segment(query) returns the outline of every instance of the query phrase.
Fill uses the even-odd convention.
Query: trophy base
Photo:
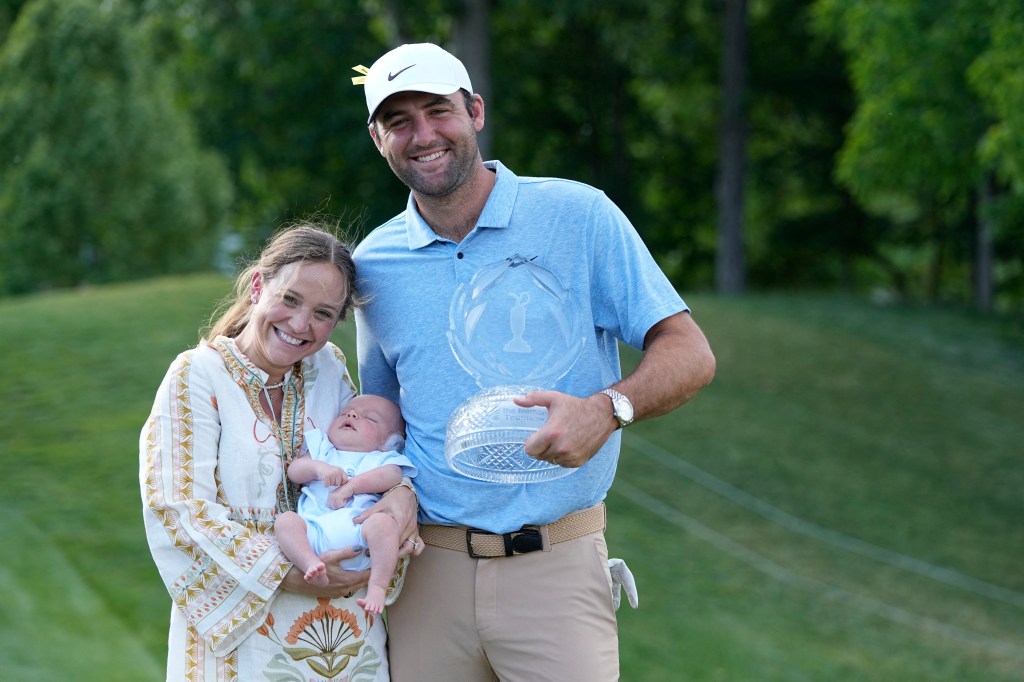
[[[531,457],[525,453],[523,443],[547,420],[547,409],[540,407],[526,408],[516,405],[512,399],[539,388],[524,386],[500,386],[487,389],[471,397],[456,409],[448,423],[445,452],[449,466],[457,472],[471,478],[498,483],[530,483],[554,480],[572,474],[576,469],[562,467]]]

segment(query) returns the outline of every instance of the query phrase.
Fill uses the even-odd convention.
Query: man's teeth
[[[303,342],[303,340],[291,336],[276,328],[276,332],[279,338],[290,345],[297,346],[301,345]]]
[[[418,162],[429,162],[441,157],[445,153],[443,150],[427,156],[419,157],[417,159]]]

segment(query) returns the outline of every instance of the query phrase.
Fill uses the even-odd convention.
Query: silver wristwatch
[[[632,423],[634,419],[634,410],[632,404],[626,396],[608,387],[600,392],[607,395],[611,398],[613,407],[613,415],[618,422],[618,428],[622,428]]]

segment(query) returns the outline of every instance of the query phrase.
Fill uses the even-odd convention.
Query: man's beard
[[[411,161],[402,166],[390,161],[391,169],[399,179],[415,193],[422,196],[436,198],[444,198],[459,189],[470,176],[474,166],[477,148],[475,144],[469,144],[459,147],[450,146],[447,153],[453,157],[442,176],[428,181],[414,168],[415,162]]]

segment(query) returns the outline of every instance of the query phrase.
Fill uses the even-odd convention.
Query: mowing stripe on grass
[[[788,513],[742,490],[632,432],[623,443],[627,448],[681,474],[701,486],[740,506],[782,526],[787,529],[851,552],[936,581],[995,600],[1024,609],[1024,594],[980,580],[953,570],[902,554],[815,524]]]
[[[992,653],[1024,662],[1024,646],[991,637],[893,606],[873,598],[855,593],[840,587],[801,575],[766,558],[658,499],[618,477],[610,490],[665,521],[705,541],[741,561],[781,582],[863,610],[886,619],[927,633],[941,636],[963,644],[984,649]]]
[[[46,531],[36,526],[9,505],[0,505],[0,545],[5,553],[0,568],[0,659],[3,663],[3,679],[10,680],[101,682],[140,682],[164,679],[164,665],[152,657],[135,634],[127,629],[82,577],[61,550],[50,539]]]

